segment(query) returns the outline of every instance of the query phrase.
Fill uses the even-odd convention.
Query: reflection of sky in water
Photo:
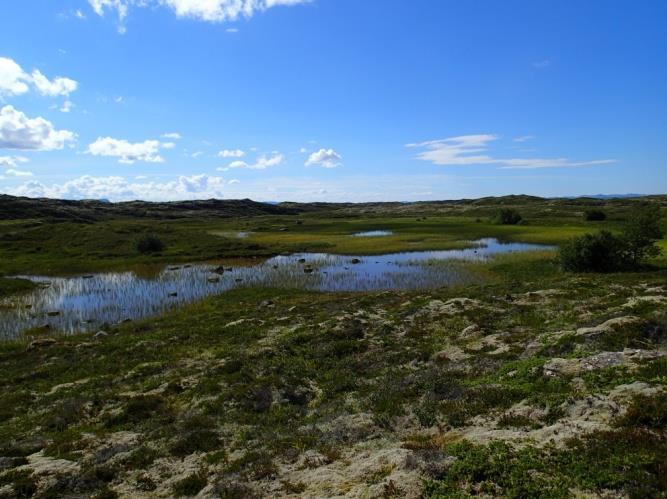
[[[385,230],[374,230],[370,231],[358,232],[351,235],[354,237],[379,237],[388,236],[393,234],[393,231]]]
[[[309,289],[320,291],[361,291],[399,289],[424,289],[463,283],[471,278],[462,267],[456,265],[454,261],[483,261],[495,254],[543,249],[549,247],[519,243],[500,244],[496,239],[475,240],[476,247],[460,250],[410,252],[360,257],[314,253],[277,256],[255,266],[234,268],[220,276],[213,272],[214,266],[206,264],[167,268],[152,278],[139,277],[133,272],[97,274],[89,277],[61,278],[27,277],[40,284],[39,288],[30,293],[0,301],[0,337],[14,338],[23,330],[48,324],[55,329],[71,332],[102,329],[108,325],[128,319],[139,319],[158,315],[175,306],[193,302],[241,286],[260,286]],[[59,312],[58,316],[49,316],[48,312]],[[438,263],[452,261],[451,266]],[[304,271],[313,268],[312,274]]]

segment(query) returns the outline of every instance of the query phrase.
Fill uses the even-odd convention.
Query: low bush
[[[622,239],[605,230],[595,234],[588,234],[572,239],[560,247],[560,260],[564,270],[574,272],[607,272],[619,270],[625,266],[625,246]]]
[[[157,253],[162,251],[165,249],[165,245],[162,241],[157,235],[153,234],[148,234],[143,236],[137,241],[136,246],[138,252],[143,254],[152,253]]]
[[[522,221],[522,217],[517,210],[509,208],[503,208],[496,213],[492,219],[493,223],[501,225],[515,225]]]
[[[591,210],[587,210],[584,214],[584,220],[589,221],[602,221],[606,220],[607,216],[605,212],[601,210],[597,209],[589,209]]]
[[[658,206],[646,205],[638,208],[633,212],[620,235],[615,235],[607,231],[602,231],[596,234],[588,234],[572,239],[560,247],[560,260],[563,270],[577,272],[608,272],[635,269],[641,266],[647,259],[658,256],[661,252],[660,248],[655,244],[662,236],[662,231],[660,225],[660,210]]]

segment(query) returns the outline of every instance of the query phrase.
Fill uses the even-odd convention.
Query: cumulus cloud
[[[321,149],[311,154],[305,164],[306,166],[310,166],[314,165],[319,166],[326,168],[334,168],[340,165],[342,158],[337,152],[332,149]]]
[[[104,16],[107,11],[116,12],[119,20],[119,31],[124,34],[125,30],[123,23],[127,16],[130,5],[142,7],[158,5],[166,7],[173,11],[178,18],[187,18],[216,23],[234,21],[243,18],[251,18],[255,13],[279,6],[292,6],[309,3],[313,0],[88,0],[95,13],[100,16]]]
[[[502,169],[531,169],[565,167],[582,167],[615,163],[617,160],[609,159],[586,161],[572,161],[566,158],[512,158],[506,159],[493,157],[488,152],[489,145],[498,140],[499,136],[491,134],[479,134],[460,136],[418,143],[406,144],[408,148],[423,149],[417,154],[416,159],[430,162],[436,165],[446,166],[497,165]]]
[[[22,112],[9,105],[0,109],[0,148],[22,150],[58,150],[63,148],[66,144],[75,140],[76,136],[73,132],[65,130],[56,130],[51,122],[41,117],[31,119]]]
[[[78,86],[78,82],[69,78],[58,76],[51,80],[44,75],[38,70],[34,70],[30,75],[17,63],[13,60],[8,58],[0,57],[0,96],[11,96],[20,95],[28,92],[31,86],[35,88],[40,94],[51,97],[63,96],[67,97],[76,90]]]
[[[57,77],[52,80],[50,80],[42,74],[38,69],[32,72],[32,82],[38,91],[43,95],[51,97],[64,96],[68,96],[77,89],[78,83],[74,80],[64,77]]]
[[[235,161],[231,163],[226,167],[218,168],[219,171],[226,171],[239,168],[243,169],[260,170],[264,170],[282,164],[284,160],[284,155],[276,152],[270,156],[260,155],[254,163],[249,163],[242,161]]]
[[[163,143],[157,140],[147,140],[143,142],[131,143],[126,140],[117,139],[109,137],[100,137],[88,146],[87,152],[95,156],[114,157],[119,158],[119,163],[132,164],[137,161],[141,161],[151,163],[160,163],[165,161],[159,154],[159,149],[170,149],[174,147],[173,143]]]
[[[23,94],[29,91],[29,86],[30,78],[28,74],[24,72],[20,65],[11,59],[2,57],[0,57],[0,96],[11,96]]]
[[[0,167],[12,168],[16,168],[19,164],[29,162],[28,158],[20,156],[0,156]]]
[[[225,158],[239,158],[245,156],[245,152],[239,149],[231,150],[226,149],[224,150],[219,151],[218,156],[218,157]]]
[[[241,17],[251,17],[256,12],[261,11],[278,6],[290,6],[307,3],[311,0],[162,0],[162,3],[170,7],[178,17],[188,17],[210,22],[216,22],[233,21]]]
[[[181,135],[177,132],[169,132],[171,133],[166,133],[162,135],[162,139],[163,138],[174,140],[177,140],[181,139]]]
[[[222,198],[226,183],[222,177],[202,175],[180,176],[174,180],[159,182],[150,181],[144,182],[131,181],[119,176],[99,177],[87,175],[60,184],[46,185],[37,181],[29,181],[15,188],[6,190],[7,193],[18,196],[70,199],[108,199],[112,201],[129,201],[134,200],[161,201],[195,199]]]

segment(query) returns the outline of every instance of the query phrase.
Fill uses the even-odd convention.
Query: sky
[[[453,199],[512,194],[529,194],[549,197],[594,194],[667,194],[667,2],[660,0],[57,0],[3,1],[0,8],[0,193],[37,197],[152,201],[217,198],[268,201],[407,201]]]

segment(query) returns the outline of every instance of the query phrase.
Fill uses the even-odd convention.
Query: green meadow
[[[639,270],[604,274],[563,272],[555,249],[498,256],[483,263],[464,263],[476,282],[433,290],[321,293],[297,289],[242,288],[223,293],[152,318],[109,325],[99,334],[64,335],[49,329],[27,331],[20,340],[0,343],[0,497],[364,497],[665,497],[667,460],[667,260],[664,252]],[[280,253],[323,252],[351,255],[462,248],[479,238],[559,245],[573,237],[603,229],[619,233],[634,203],[630,201],[594,202],[609,213],[606,222],[584,222],[582,202],[512,200],[524,221],[516,226],[497,225],[490,221],[502,200],[456,204],[305,206],[296,214],[167,219],[113,218],[86,222],[40,218],[6,220],[0,223],[0,295],[5,303],[32,290],[30,282],[10,277],[25,274],[63,275],[131,269],[141,272],[171,264],[206,261],[251,264]],[[145,234],[155,234],[164,244],[164,250],[141,255],[135,244]],[[351,237],[369,229],[393,231],[386,237]]]

